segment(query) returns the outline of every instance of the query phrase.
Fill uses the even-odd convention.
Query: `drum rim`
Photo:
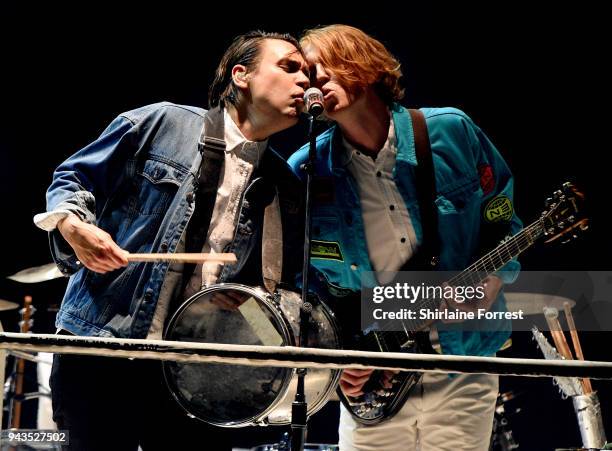
[[[283,339],[289,343],[282,346],[295,346],[296,339],[291,327],[280,308],[275,302],[272,295],[259,288],[255,288],[250,286],[236,283],[220,283],[206,287],[193,295],[181,304],[172,316],[164,333],[164,337],[166,341],[180,314],[199,298],[211,291],[216,291],[220,289],[236,289],[250,294],[256,297],[268,306],[274,317],[280,322]],[[182,398],[178,396],[176,386],[170,382],[172,378],[169,374],[169,365],[176,362],[162,362],[164,380],[168,389],[175,400],[188,416],[211,425],[229,428],[237,428],[256,425],[267,424],[266,418],[283,400],[296,373],[296,369],[284,368],[286,370],[279,394],[270,406],[257,415],[237,421],[227,422],[218,422],[195,415],[186,408]]]

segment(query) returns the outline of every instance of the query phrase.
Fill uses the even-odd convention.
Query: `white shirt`
[[[391,120],[388,137],[383,147],[378,153],[375,160],[370,156],[358,151],[345,139],[343,141],[346,152],[343,156],[343,162],[357,182],[359,193],[368,252],[373,269],[378,272],[383,271],[398,271],[415,252],[417,243],[414,228],[407,208],[393,178],[393,174],[397,153],[397,143],[394,130],[393,120]]]
[[[258,165],[269,141],[250,141],[246,139],[225,109],[224,112],[226,149],[224,164],[219,179],[219,187],[212,216],[202,253],[222,253],[226,245],[231,242],[236,228],[237,215],[241,197],[245,190],[252,174]],[[198,265],[185,291],[185,299],[204,287],[215,283],[223,266],[217,263],[206,263],[202,265]]]

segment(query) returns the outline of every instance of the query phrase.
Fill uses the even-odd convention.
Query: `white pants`
[[[498,376],[478,374],[470,375],[457,375],[452,378],[445,374],[425,373],[421,381],[414,387],[405,405],[394,417],[378,425],[366,426],[357,423],[343,406],[341,406],[339,433],[340,451],[396,451],[489,450],[493,418],[498,390]]]

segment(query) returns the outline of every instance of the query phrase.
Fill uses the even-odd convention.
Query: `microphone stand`
[[[308,131],[309,139],[309,149],[308,160],[302,167],[306,174],[305,228],[304,233],[304,246],[302,280],[302,302],[300,310],[300,324],[299,347],[307,347],[309,327],[313,306],[308,297],[308,285],[311,248],[310,236],[311,224],[311,189],[314,173],[316,150],[316,136],[314,132],[315,117],[322,112],[322,108],[312,108],[308,117],[309,123]],[[296,370],[298,375],[297,389],[294,401],[292,405],[291,426],[291,451],[303,451],[307,427],[307,405],[304,382],[307,371],[304,367]]]

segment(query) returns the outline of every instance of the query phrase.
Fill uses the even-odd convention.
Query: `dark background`
[[[604,63],[609,53],[609,32],[605,27],[603,11],[572,7],[551,9],[517,6],[486,8],[443,5],[437,7],[381,5],[380,11],[346,5],[334,12],[325,4],[312,8],[296,4],[259,4],[253,1],[248,7],[228,2],[229,12],[209,11],[181,5],[142,8],[105,4],[78,10],[41,9],[33,5],[3,7],[0,22],[2,97],[0,147],[1,233],[3,256],[0,268],[0,298],[20,303],[25,294],[31,294],[38,309],[34,328],[38,333],[52,330],[53,312],[46,307],[60,302],[65,283],[64,279],[26,286],[4,279],[18,270],[50,262],[46,233],[35,228],[31,216],[45,210],[44,194],[56,165],[94,139],[119,112],[163,100],[206,107],[206,92],[215,67],[233,36],[255,28],[299,34],[303,29],[320,24],[343,23],[358,26],[384,42],[404,65],[407,106],[453,106],[466,111],[498,147],[515,174],[515,209],[526,224],[538,218],[545,198],[565,180],[575,181],[587,194],[591,228],[586,237],[565,247],[537,245],[522,258],[523,269],[610,270],[611,241],[606,233],[610,196],[606,136],[609,130],[604,103],[609,93],[610,74]],[[550,379],[502,378],[502,389],[524,392],[515,402],[523,411],[512,419],[513,432],[522,449],[550,449],[581,444],[570,400],[561,400]],[[586,358],[596,360],[612,360],[612,352],[608,348],[610,333],[592,333],[583,335]],[[540,357],[527,333],[514,333],[514,347],[505,356]],[[612,435],[612,386],[607,382],[597,382],[607,431]],[[335,417],[330,413],[316,423],[316,434],[333,440]],[[296,131],[276,140],[279,149],[286,153],[305,140]],[[0,317],[6,330],[17,330],[15,311],[2,313]],[[297,137],[300,142],[292,145],[286,136]]]

